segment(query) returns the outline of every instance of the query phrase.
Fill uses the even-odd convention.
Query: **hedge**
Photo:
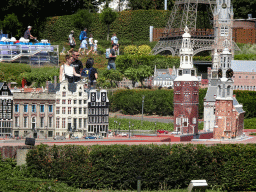
[[[163,189],[186,188],[191,180],[195,180],[206,179],[210,188],[218,188],[222,190],[235,191],[251,191],[256,190],[256,179],[255,175],[256,157],[256,144],[230,144],[211,146],[186,144],[162,145],[111,145],[75,146],[71,145],[57,146],[50,147],[42,144],[29,151],[27,155],[27,166],[31,176],[37,176],[44,179],[53,178],[64,181],[70,185],[83,188],[106,189],[106,188],[128,190],[132,190],[136,189],[137,179],[139,175],[142,179],[142,189],[153,190]]]
[[[149,41],[149,26],[153,26],[157,28],[165,27],[167,23],[168,19],[170,15],[170,11],[156,10],[136,10],[134,11],[131,10],[127,11],[118,12],[118,16],[116,20],[110,25],[110,38],[113,32],[116,32],[119,40],[144,41],[146,40]],[[73,20],[71,15],[66,15],[62,16],[49,17],[45,23],[44,29],[40,32],[40,38],[44,38],[48,39],[52,41],[67,41],[69,32],[73,29],[75,32],[75,37],[79,43],[78,37],[81,29],[75,28]],[[93,20],[90,29],[88,29],[88,34],[93,33],[94,37],[99,39],[106,40],[107,34],[107,26],[100,21],[98,13],[93,13]]]
[[[142,113],[142,95],[145,95],[144,109],[144,113],[150,115],[154,114],[159,115],[173,115],[173,90],[169,90],[163,89],[160,90],[156,89],[149,90],[143,89],[137,89],[129,90],[125,89],[121,89],[116,91],[109,97],[111,105],[110,106],[110,110],[113,112],[120,111],[125,114],[138,114]],[[256,116],[256,100],[253,98],[256,98],[256,91],[251,91],[235,90],[234,92],[239,103],[243,105],[243,109],[245,112],[245,118],[252,118]],[[203,118],[204,106],[204,98],[208,89],[199,89],[199,118]]]

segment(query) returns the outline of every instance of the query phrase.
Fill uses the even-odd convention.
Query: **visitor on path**
[[[94,40],[94,47],[93,51],[94,49],[93,53],[97,55],[97,45],[98,41],[96,40]]]
[[[80,52],[74,51],[72,55],[72,56],[74,59],[72,63],[71,62],[71,66],[72,66],[74,67],[77,74],[81,74],[83,67],[83,65],[81,61],[79,59],[78,61],[79,53]],[[74,77],[74,82],[78,82],[81,78],[79,77]]]
[[[75,31],[71,30],[71,33],[70,33],[68,38],[69,42],[69,44],[71,48],[68,52],[68,53],[72,53],[74,48],[75,48],[76,44],[74,36],[74,32]]]
[[[81,77],[81,75],[76,73],[75,68],[71,66],[71,64],[74,60],[75,59],[71,56],[68,56],[67,59],[66,63],[61,66],[60,69],[59,81],[61,82],[66,79],[67,79],[69,83],[73,83],[74,82],[74,78],[75,76],[80,77]]]
[[[117,55],[119,55],[119,48],[118,39],[116,35],[116,33],[113,33],[112,37],[111,38],[111,45],[116,44],[118,47],[117,51]]]
[[[81,42],[84,40],[84,37],[87,37],[87,28],[84,28],[84,30],[80,32],[79,39]]]
[[[92,50],[93,52],[93,47],[94,45],[93,40],[93,36],[94,35],[90,34],[89,43],[90,49],[87,53],[87,56]]]
[[[108,67],[107,67],[110,71],[110,69],[114,69],[115,71],[116,68],[115,63],[116,55],[116,51],[118,47],[117,44],[112,44],[112,49],[110,51],[108,63]]]
[[[98,76],[97,69],[93,68],[94,61],[93,58],[89,58],[86,63],[86,68],[84,68],[81,74],[81,76],[86,77],[88,78],[90,83],[88,84],[92,86],[95,81],[97,80]]]
[[[85,54],[85,50],[88,49],[87,44],[87,40],[85,39],[87,39],[86,35],[80,45],[80,47],[78,51],[80,54],[82,49],[83,49],[82,54]]]

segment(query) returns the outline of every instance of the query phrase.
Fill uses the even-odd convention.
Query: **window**
[[[40,113],[44,113],[44,105],[40,105]]]
[[[34,103],[32,106],[32,113],[35,113],[36,111],[36,105]]]
[[[229,85],[227,88],[227,95],[229,96],[230,95],[230,91],[231,87]]]
[[[60,107],[56,107],[56,114],[60,114]]]
[[[192,121],[193,124],[196,124],[196,118],[193,118]]]
[[[86,118],[83,119],[84,124],[84,128],[86,128]]]
[[[62,97],[66,97],[66,92],[62,92]]]
[[[8,96],[8,92],[4,91],[2,93],[3,96]]]
[[[246,76],[246,80],[248,77],[249,76]]]
[[[95,109],[91,109],[91,114],[94,115],[95,115]]]
[[[241,78],[241,76],[238,77]]]
[[[11,113],[7,113],[7,119],[11,119]]]
[[[19,104],[15,104],[15,112],[19,112]]]
[[[65,118],[62,118],[62,128],[63,128],[67,127],[65,125]]]
[[[15,117],[15,127],[19,127],[19,117]]]
[[[63,99],[62,102],[62,104],[66,104],[66,100]]]
[[[232,77],[235,78],[235,76]]]
[[[71,100],[69,98],[68,103],[69,104],[71,104]]]
[[[221,26],[221,36],[228,36],[228,27],[227,26],[223,26],[222,28]]]
[[[79,118],[79,128],[82,128],[82,118]]]
[[[254,76],[252,76],[252,79],[254,79]]]
[[[79,96],[82,96],[82,92],[79,92]]]
[[[176,125],[181,125],[181,118],[176,118]]]
[[[71,107],[68,107],[68,114],[71,114]]]
[[[26,104],[24,104],[24,112],[27,113],[28,111],[28,105]]]
[[[62,107],[62,114],[65,114],[66,108],[67,107]]]
[[[91,106],[95,106],[95,102],[93,102],[92,101]]]
[[[101,115],[101,110],[103,109],[99,108],[98,114]]]
[[[59,126],[59,122],[60,118],[56,118],[56,128],[61,128]]]
[[[82,108],[79,108],[79,114],[82,114]]]
[[[49,117],[48,122],[48,127],[51,128],[52,126],[52,117]]]
[[[84,104],[86,104],[86,100],[84,100]]]
[[[44,126],[44,117],[40,117],[40,127],[43,128]]]
[[[49,113],[52,113],[53,111],[53,105],[49,105],[48,107],[49,109]]]
[[[35,130],[36,126],[36,118],[34,117],[33,116],[31,121],[32,123],[32,130]]]
[[[84,114],[86,114],[86,108],[84,108]]]
[[[6,90],[7,90],[7,86],[3,86],[3,89]]]
[[[56,104],[60,104],[60,99],[57,99],[56,102]]]
[[[72,114],[76,114],[77,110],[77,108],[75,106],[73,109],[74,113]]]
[[[82,100],[79,100],[79,105],[83,104],[82,103]]]
[[[182,119],[183,123],[183,126],[186,127],[188,126],[188,118],[184,118]]]
[[[77,104],[77,100],[74,100],[73,103],[76,104]]]
[[[23,121],[24,125],[24,128],[27,128],[28,127],[27,120],[29,118],[25,117],[24,118],[24,123]]]

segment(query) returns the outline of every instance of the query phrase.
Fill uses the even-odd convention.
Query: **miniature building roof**
[[[256,61],[252,61],[236,60],[232,60],[231,63],[231,68],[232,68],[234,72],[256,72]]]
[[[210,86],[209,85],[208,90],[205,97],[205,102],[215,102],[216,101],[215,97],[217,94],[217,86]]]
[[[168,74],[158,74],[155,78],[155,80],[174,80],[175,78],[175,76]]]
[[[237,99],[233,97],[233,104],[235,108],[239,114],[242,113],[244,113],[245,112],[242,107],[242,105],[238,103]]]

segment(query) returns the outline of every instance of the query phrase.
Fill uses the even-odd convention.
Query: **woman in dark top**
[[[89,58],[86,63],[86,68],[84,68],[81,74],[81,76],[85,77],[89,77],[88,78],[90,81],[90,85],[93,85],[94,79],[95,81],[98,77],[97,70],[94,68],[93,67],[94,62],[93,58]]]

